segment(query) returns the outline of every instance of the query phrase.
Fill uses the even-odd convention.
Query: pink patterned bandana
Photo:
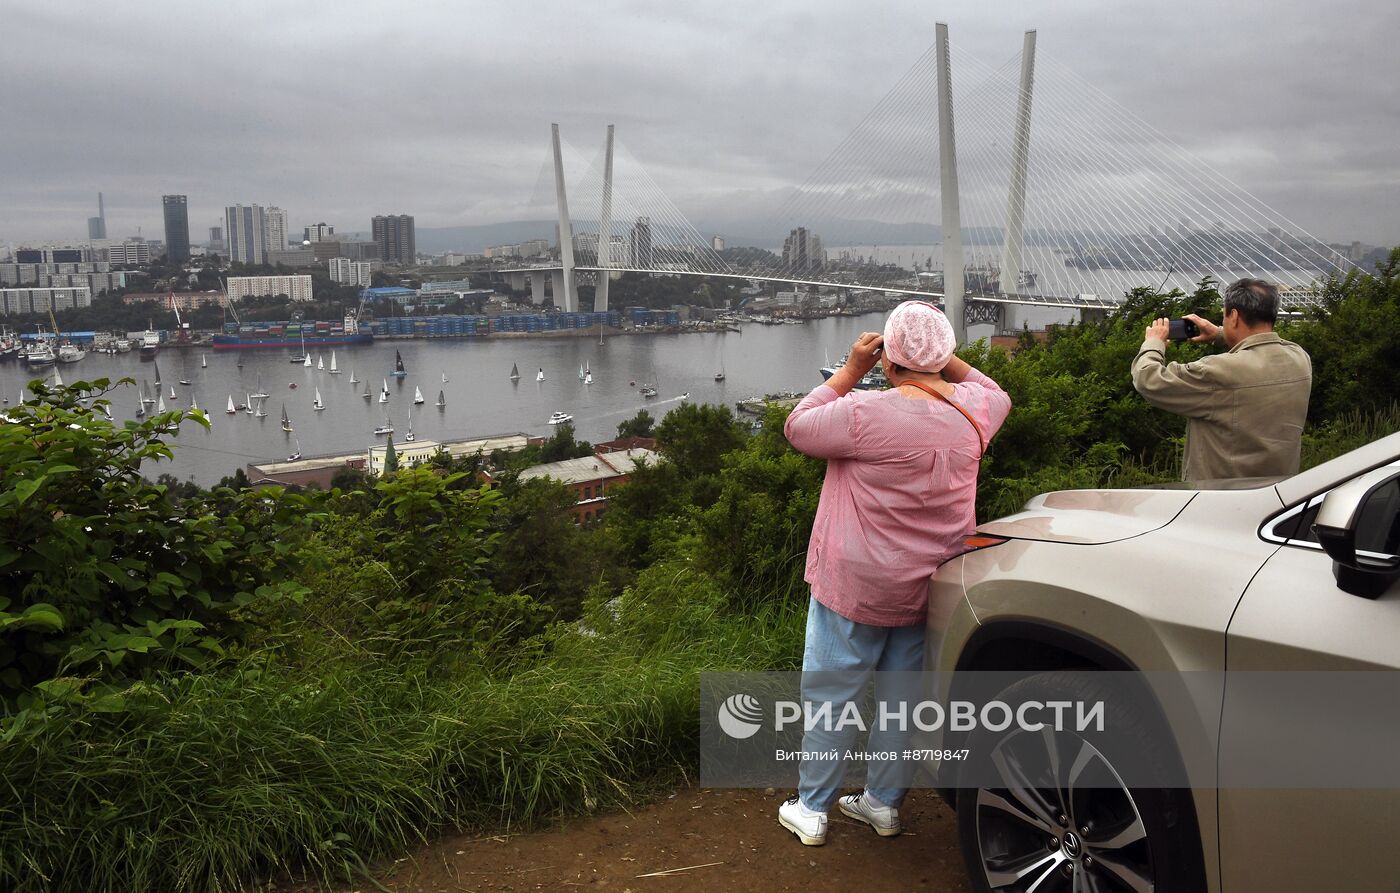
[[[919,372],[938,372],[948,363],[956,346],[953,329],[946,317],[936,306],[924,301],[906,301],[895,308],[888,317],[883,330],[883,352],[891,363]]]

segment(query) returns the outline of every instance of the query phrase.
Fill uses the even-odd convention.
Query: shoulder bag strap
[[[947,403],[967,420],[973,427],[977,435],[981,452],[979,456],[979,463],[981,459],[981,454],[985,454],[987,443],[982,429],[978,422],[958,403],[940,392],[929,386],[917,381],[906,381],[899,384],[913,386]]]

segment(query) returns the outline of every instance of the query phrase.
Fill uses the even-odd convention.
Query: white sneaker
[[[893,807],[875,807],[863,792],[842,797],[838,801],[839,810],[846,816],[870,826],[882,837],[898,836],[902,830],[898,809]]]
[[[802,806],[798,797],[792,797],[781,805],[778,812],[780,824],[795,835],[802,844],[809,846],[820,846],[824,844],[827,830],[827,816],[823,813],[811,813]]]

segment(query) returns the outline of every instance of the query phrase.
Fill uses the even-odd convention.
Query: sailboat
[[[303,366],[307,368],[311,368],[313,364],[309,355],[310,354],[304,355]]]
[[[293,452],[288,457],[288,461],[299,461],[302,457],[302,451],[298,438],[294,436],[295,448]]]
[[[260,399],[256,411],[253,415],[257,418],[264,418],[268,415],[265,410],[265,399]]]
[[[362,395],[363,399],[367,400],[367,401],[371,399],[371,393],[367,382],[366,386],[363,394]]]
[[[395,368],[392,374],[395,377],[400,378],[406,376],[406,371],[401,356],[400,352],[396,350]]]
[[[313,403],[313,411],[322,411],[326,408],[323,402],[318,387],[315,390],[315,395]]]
[[[384,379],[378,402],[383,403],[387,403],[389,399],[389,392],[387,386],[387,379]]]
[[[537,374],[536,381],[541,382],[545,381],[545,375],[542,368],[540,368]]]
[[[583,364],[579,365],[578,377],[580,381],[585,381],[585,369]]]
[[[436,405],[439,409],[445,408],[446,404],[444,391],[440,390],[439,392],[438,399]]]
[[[143,383],[140,392],[140,402],[145,405],[155,405],[156,400],[148,395],[146,387],[146,383],[143,379]]]
[[[157,412],[162,414],[167,412],[167,408],[164,402],[163,396],[158,400]]]
[[[516,364],[513,363],[511,372],[509,377],[511,381],[518,381],[521,377]]]
[[[53,383],[55,387],[64,387],[64,383],[61,377],[61,375],[57,367],[55,367],[54,374],[54,379]]]
[[[138,401],[138,405],[135,414],[138,419],[144,416],[146,411],[144,402]],[[21,398],[20,402],[22,405],[23,401]]]
[[[309,357],[307,356],[304,333],[300,336],[301,340],[301,353],[291,358],[290,362],[294,364],[301,364],[305,363],[309,365]]]
[[[162,382],[161,376],[158,364],[158,359],[154,363],[154,375],[156,384],[159,386]]]
[[[261,374],[258,372],[257,381],[257,387],[255,392],[250,395],[252,397],[262,399],[271,396],[261,388]]]
[[[722,353],[720,357],[719,369],[714,376],[714,380],[718,382],[724,381],[726,377]]]
[[[200,409],[197,404],[196,399],[194,394],[192,392],[190,403],[190,411],[197,411]]]
[[[445,383],[444,384],[448,382],[448,378],[445,372],[445,370],[442,374],[442,383]]]
[[[172,386],[170,390],[170,399],[172,402],[178,399],[176,392],[174,387]]]
[[[283,431],[287,433],[292,433],[293,429],[284,403],[282,408],[281,425]]]
[[[245,400],[244,409],[247,414],[252,415],[254,412],[253,400],[250,394],[245,394]]]
[[[201,368],[207,368],[207,358],[205,354],[201,354]]]
[[[350,374],[350,378],[349,380],[351,384],[359,383],[359,379],[358,379],[355,374],[352,367]]]
[[[412,429],[411,418],[411,412],[410,414],[408,424],[408,429],[405,438],[405,442],[411,442],[415,440],[415,436]]]
[[[340,371],[337,366],[336,354],[333,349],[329,371],[330,374],[340,374]]]
[[[236,368],[242,369],[244,366],[241,355],[240,355],[236,364]]]
[[[319,370],[324,371],[325,369],[324,360],[322,355],[318,354],[316,368]]]
[[[233,398],[232,398],[231,393],[228,398],[226,413],[229,414],[236,414],[237,410],[236,410]]]
[[[384,423],[376,428],[373,433],[377,436],[381,436],[393,433],[394,429],[386,413]]]
[[[591,373],[591,368],[585,368],[585,375],[583,380],[586,385],[590,385],[594,382]]]
[[[413,402],[414,405],[420,405],[424,403],[425,399],[419,387],[415,385],[415,390]]]

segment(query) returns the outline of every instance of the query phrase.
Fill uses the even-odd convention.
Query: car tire
[[[1172,739],[1155,713],[1127,705],[1085,670],[1035,674],[1008,686],[995,697],[1012,706],[1029,700],[1105,702],[1104,729],[1114,729],[1112,737],[1091,731],[1040,732],[975,730],[966,741],[969,764],[963,777],[1007,782],[1003,787],[958,787],[956,801],[960,846],[968,871],[971,889],[980,893],[1147,890],[1159,893],[1206,890],[1201,844],[1190,790],[1182,787],[1133,786],[1123,783],[1113,763],[1131,752],[1135,779],[1180,777]],[[1058,784],[1060,801],[1049,784],[1018,784],[1038,745],[1044,748],[1047,765],[1061,753],[1088,755],[1100,785],[1076,789],[1073,784]],[[1068,815],[1050,803],[1069,802]],[[1118,787],[1102,784],[1105,777],[1119,781]],[[1048,783],[1051,771],[1036,779]],[[1133,703],[1152,703],[1143,697]]]

